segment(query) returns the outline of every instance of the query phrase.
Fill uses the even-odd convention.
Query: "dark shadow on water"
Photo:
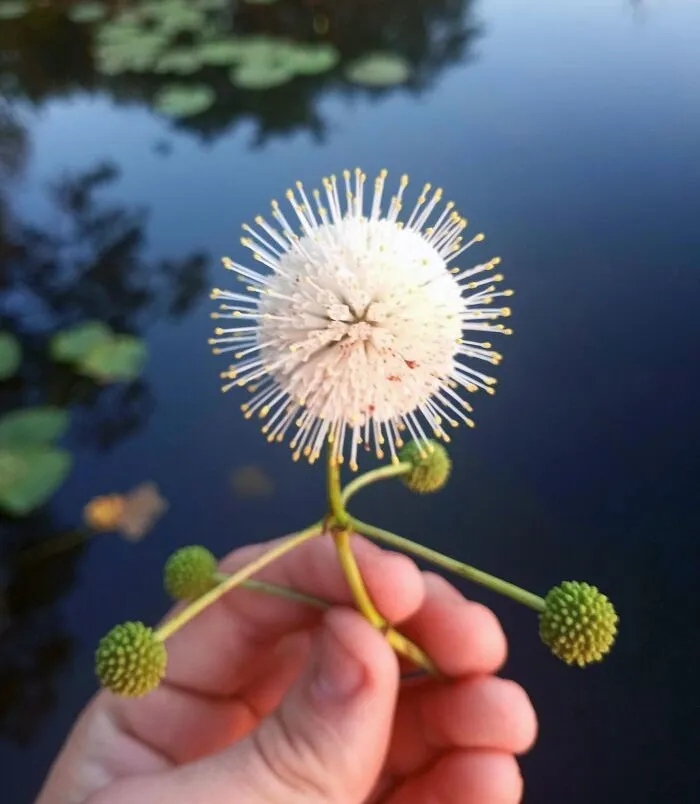
[[[0,593],[3,605],[3,622],[0,628],[0,738],[24,745],[30,743],[37,734],[45,717],[50,714],[58,703],[56,687],[59,674],[70,664],[75,644],[56,605],[71,589],[76,581],[85,546],[81,538],[68,540],[73,544],[45,560],[23,560],[29,549],[54,541],[64,541],[72,533],[64,528],[57,531],[49,513],[43,512],[26,520],[12,522],[1,517],[2,547],[0,554]]]

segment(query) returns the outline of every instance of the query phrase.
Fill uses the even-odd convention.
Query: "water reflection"
[[[473,19],[472,0],[339,0],[335,2],[284,0],[268,5],[208,0],[164,0],[160,3],[105,4],[104,18],[83,20],[54,4],[38,7],[15,19],[0,20],[0,48],[7,56],[0,65],[0,83],[7,97],[29,99],[37,104],[78,91],[101,90],[117,103],[138,101],[171,117],[174,125],[208,140],[223,135],[240,122],[251,119],[257,125],[253,145],[260,146],[272,137],[304,131],[320,142],[327,136],[327,123],[319,105],[331,91],[349,95],[398,91],[420,94],[429,89],[442,71],[467,59],[480,30]],[[390,72],[352,70],[354,64],[375,53],[406,64],[405,70]]]
[[[51,212],[46,218],[51,224],[26,220],[11,203],[11,186],[21,176],[29,148],[29,137],[17,114],[6,102],[0,105],[0,327],[15,334],[22,345],[23,361],[16,376],[3,382],[0,413],[27,405],[48,404],[71,409],[71,447],[105,451],[143,428],[154,409],[154,398],[146,380],[102,386],[49,359],[48,341],[53,332],[88,319],[99,319],[118,331],[141,335],[152,322],[166,318],[177,320],[188,313],[209,285],[207,278],[208,257],[204,252],[158,260],[146,259],[148,211],[108,202],[106,193],[118,183],[120,173],[116,164],[99,164],[77,174],[60,177],[50,189]],[[87,542],[67,522],[59,522],[50,506],[27,519],[0,518],[0,736],[19,743],[29,742],[56,703],[56,687],[60,673],[70,661],[74,643],[56,605],[74,586]],[[27,563],[22,557],[33,544],[59,542],[63,548],[42,560]]]
[[[49,714],[57,703],[57,683],[60,672],[70,661],[75,645],[61,616],[54,606],[73,587],[86,543],[80,538],[49,560],[26,563],[21,557],[28,546],[46,538],[61,539],[65,545],[70,531],[54,522],[50,514],[45,512],[23,522],[14,522],[12,528],[3,528],[3,541],[0,565],[0,588],[4,609],[4,627],[0,632],[0,737],[21,744],[29,743],[38,731],[45,716]]]

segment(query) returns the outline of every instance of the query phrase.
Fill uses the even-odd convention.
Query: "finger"
[[[430,764],[443,752],[454,748],[471,749],[489,749],[516,754],[523,753],[530,749],[536,738],[537,721],[534,709],[525,691],[515,682],[490,676],[477,676],[463,679],[442,685],[433,683],[411,691],[408,697],[400,701],[397,711],[391,749],[387,762],[388,773],[405,775],[414,773]]]
[[[423,648],[442,672],[447,676],[454,677],[470,674],[495,672],[504,664],[507,654],[507,644],[504,632],[496,616],[485,606],[468,600],[445,579],[435,573],[425,572],[423,576],[425,587],[425,602],[410,618],[401,624],[401,631]]]
[[[212,695],[232,695],[252,682],[260,673],[256,661],[282,636],[291,631],[312,627],[320,621],[321,613],[305,604],[242,589],[235,589],[207,609],[168,641],[168,680],[180,686]],[[423,579],[415,564],[405,556],[383,550],[360,537],[353,536],[352,547],[370,595],[383,615],[391,621],[405,618],[419,608],[424,594]],[[255,576],[265,581],[290,587],[338,605],[352,604],[352,598],[338,561],[332,538],[325,534],[303,544]],[[270,549],[270,543],[240,549],[229,556],[220,564],[223,571],[232,572]]]
[[[456,750],[442,757],[424,773],[407,781],[385,800],[385,804],[412,804],[429,801],[438,804],[517,804],[522,801],[523,783],[518,765],[513,755],[491,751],[470,751]]]

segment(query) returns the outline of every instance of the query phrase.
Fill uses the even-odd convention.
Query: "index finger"
[[[245,685],[256,659],[272,644],[288,633],[317,626],[322,613],[306,604],[238,588],[226,594],[168,640],[168,664],[166,680],[195,692],[227,697],[235,694]],[[417,611],[423,601],[424,587],[422,576],[414,562],[406,556],[383,550],[360,536],[352,536],[352,547],[370,596],[388,621],[401,621]],[[289,587],[323,599],[334,605],[352,605],[353,601],[337,557],[332,537],[324,533],[304,543],[257,574],[257,579]],[[240,548],[221,561],[220,570],[229,573],[234,572],[277,545],[277,541]]]

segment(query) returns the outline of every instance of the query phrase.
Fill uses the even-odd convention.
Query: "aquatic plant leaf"
[[[85,3],[79,3],[71,6],[68,11],[68,16],[73,22],[80,23],[89,23],[98,21],[104,18],[106,11],[104,4],[87,2]]]
[[[199,50],[191,49],[178,48],[164,53],[158,60],[155,67],[155,73],[161,73],[190,74],[198,71],[202,66],[201,56]]]
[[[230,81],[239,89],[254,90],[263,90],[281,86],[294,78],[294,70],[290,64],[276,61],[269,61],[265,59],[256,59],[246,62],[232,69],[229,74]]]
[[[345,70],[345,76],[350,82],[367,86],[382,87],[392,86],[404,83],[410,75],[410,64],[400,55],[387,52],[376,52],[364,56],[349,64]]]
[[[160,112],[176,118],[192,116],[200,113],[208,109],[213,105],[215,98],[215,91],[207,85],[201,84],[190,85],[186,84],[170,84],[162,87],[154,99],[155,108]]]
[[[334,46],[325,43],[315,44],[298,45],[290,49],[289,57],[290,63],[297,74],[309,75],[318,74],[332,69],[340,60],[340,53]]]
[[[203,64],[227,66],[236,62],[244,60],[249,54],[250,48],[249,44],[244,37],[231,37],[231,38],[206,42],[200,45],[199,50],[199,58]]]
[[[160,31],[170,36],[181,32],[198,31],[206,21],[206,12],[202,6],[197,6],[193,4],[168,0],[168,2],[152,2],[142,7],[141,11],[147,19],[157,24]]]
[[[272,479],[263,468],[255,465],[248,465],[239,467],[232,472],[230,480],[234,493],[241,498],[256,498],[268,497],[274,492],[274,484]]]
[[[13,334],[8,332],[0,332],[0,380],[7,379],[15,374],[21,362],[22,354],[21,348],[19,342]]]
[[[129,381],[140,375],[147,357],[147,349],[142,340],[134,336],[126,335],[120,335],[98,344],[79,362],[78,367],[82,373],[100,382],[112,382]]]
[[[68,427],[69,417],[66,411],[52,406],[44,406],[29,409],[13,411],[4,415],[0,420],[0,447],[10,447],[17,448],[40,445],[47,446],[62,436]]]
[[[0,20],[16,19],[24,15],[29,9],[29,5],[23,0],[3,0],[0,3]]]
[[[72,466],[72,456],[65,450],[42,446],[33,446],[24,449],[0,447],[0,508],[14,515],[24,516],[44,504],[65,480]]]
[[[75,362],[81,360],[97,345],[112,338],[113,334],[110,328],[102,322],[97,320],[90,320],[58,332],[52,338],[49,345],[49,350],[52,358],[57,361],[64,362]]]
[[[118,528],[122,536],[128,541],[140,541],[149,532],[168,509],[169,503],[159,492],[158,486],[152,482],[144,482],[124,495],[124,506]]]
[[[117,39],[106,41],[99,45],[96,54],[96,64],[98,71],[104,74],[113,75],[129,71],[138,73],[152,70],[161,56],[163,49],[167,44],[167,38],[156,32],[135,33],[132,40],[127,39],[123,40]]]
[[[250,5],[270,5],[274,3],[278,2],[278,0],[244,0],[244,2]]]

